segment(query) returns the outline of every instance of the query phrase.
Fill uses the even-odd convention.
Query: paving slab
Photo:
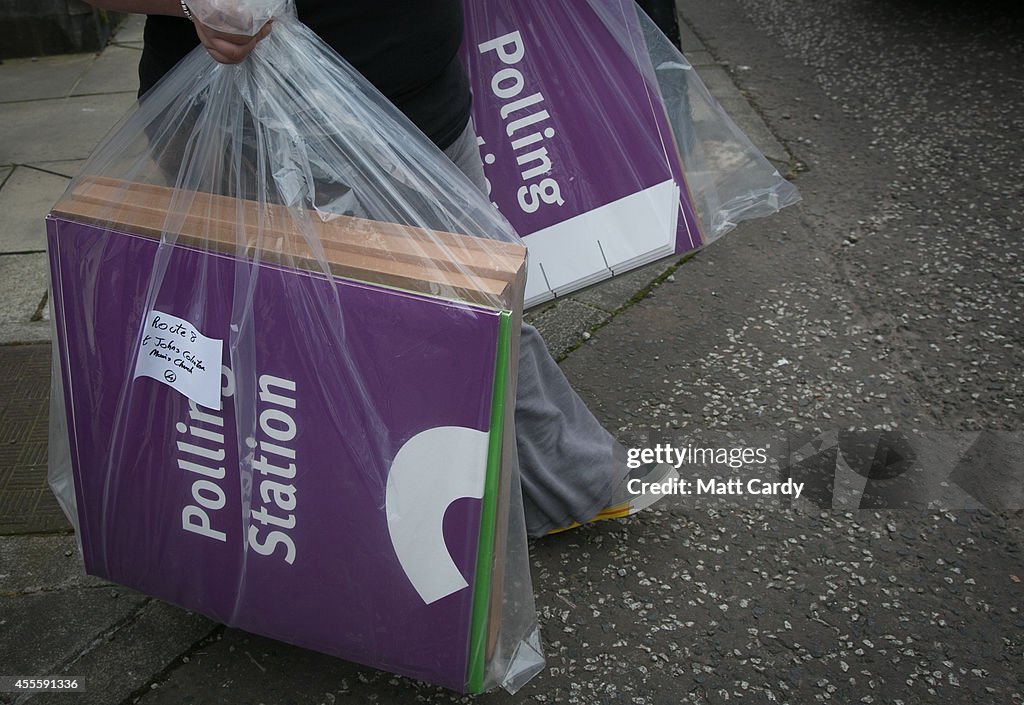
[[[576,293],[571,297],[577,301],[602,310],[610,314],[618,310],[640,291],[647,287],[668,269],[681,259],[679,255],[674,256],[649,264],[621,275],[595,286]]]
[[[115,630],[108,632],[105,639],[94,647],[65,662],[61,675],[78,675],[86,685],[87,692],[74,695],[74,705],[106,705],[123,702],[133,694],[148,688],[156,676],[175,663],[181,663],[199,642],[203,641],[220,626],[199,615],[156,600],[150,600],[127,622]],[[118,591],[130,595],[135,593],[119,587]]]
[[[97,54],[89,53],[27,59],[13,59],[4,61],[0,66],[0,103],[60,98],[68,96],[76,84],[97,58]]]
[[[711,94],[739,127],[761,152],[771,160],[782,163],[787,163],[791,160],[788,152],[777,139],[735,84],[727,71],[714,61],[704,63],[694,66],[699,76]],[[702,56],[710,57],[710,53],[702,52]]]
[[[6,596],[0,596],[0,638],[4,654],[3,675],[44,677],[54,675],[69,655],[80,653],[89,647],[96,638],[111,627],[128,618],[139,609],[148,598],[122,588],[115,589],[102,587]]]
[[[123,23],[114,36],[113,41],[117,44],[139,44],[140,46],[144,39],[143,35],[146,19],[146,15],[136,14],[131,14]]]
[[[58,535],[10,536],[0,537],[0,595],[11,595],[110,586],[109,582],[96,577],[86,575],[76,536],[72,534]]]
[[[48,268],[46,253],[36,253],[21,255],[0,255],[0,281],[4,282],[4,292],[0,299],[0,326],[6,323],[29,322],[36,316],[47,290],[48,280]]]
[[[530,312],[526,318],[527,322],[535,326],[541,334],[552,356],[557,359],[565,354],[577,344],[584,333],[607,320],[609,314],[605,311],[572,299],[566,298],[546,307],[542,307]]]
[[[13,171],[13,167],[9,166],[0,167],[0,189],[2,186],[9,174]]]
[[[777,163],[790,163],[792,159],[788,151],[779,141],[746,99],[740,96],[730,98],[726,97],[718,100],[727,113],[750,140],[767,158]]]
[[[111,127],[126,113],[136,100],[134,91],[94,96],[85,96],[60,99],[0,104],[0,122],[5,128],[0,140],[0,164],[27,163],[86,158]]]
[[[678,22],[680,33],[681,46],[684,53],[688,53],[692,51],[705,51],[705,46],[690,26],[682,17],[681,12],[678,16]]]
[[[43,161],[28,163],[24,165],[42,171],[48,172],[65,177],[70,179],[76,175],[86,161],[85,159],[75,159],[73,160]]]
[[[685,52],[684,55],[691,65],[698,69],[705,66],[718,65],[718,63],[709,52],[698,50]]]
[[[0,346],[15,344],[36,344],[49,343],[52,335],[47,311],[44,307],[43,320],[37,322],[0,324]]]
[[[72,90],[71,95],[82,95],[124,92],[137,93],[139,85],[138,74],[138,65],[141,52],[138,48],[120,46],[109,46],[87,69]]]
[[[13,253],[44,252],[46,248],[45,237],[45,215],[68,186],[67,178],[25,167],[17,167],[0,190],[0,212],[4,213],[3,221],[0,225],[0,255]]]
[[[716,63],[711,63],[697,67],[697,73],[711,94],[721,101],[728,98],[739,98],[743,96],[725,69]]]
[[[142,695],[139,705],[221,705],[294,703],[313,704],[414,703],[483,703],[489,705],[506,705],[513,702],[534,704],[542,701],[510,696],[500,691],[476,697],[460,696],[446,690],[304,649],[228,628],[221,638],[207,645],[162,678],[158,685]],[[583,702],[564,699],[551,702]]]

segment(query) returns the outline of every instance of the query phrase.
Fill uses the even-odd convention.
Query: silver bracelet
[[[190,21],[194,22],[194,18],[189,8],[184,0],[179,0],[181,8],[183,12],[185,17]]]

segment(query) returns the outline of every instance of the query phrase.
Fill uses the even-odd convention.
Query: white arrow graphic
[[[448,506],[459,498],[483,498],[489,437],[487,432],[461,427],[449,426],[427,429],[408,440],[394,457],[387,482],[385,506],[390,537],[398,559],[409,580],[425,603],[429,604],[465,588],[469,585],[454,563],[443,536],[443,519]]]

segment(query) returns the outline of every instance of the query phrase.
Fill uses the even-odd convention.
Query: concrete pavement
[[[0,302],[0,344],[47,342],[50,336],[45,299],[48,278],[45,250],[45,228],[43,218],[96,144],[133,103],[138,86],[136,69],[142,42],[142,18],[134,15],[118,32],[113,43],[102,53],[9,60],[0,64],[0,212],[4,215],[0,234],[0,281],[4,290]]]

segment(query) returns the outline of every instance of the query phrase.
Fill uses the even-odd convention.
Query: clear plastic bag
[[[543,667],[529,571],[513,427],[518,333],[525,273],[525,250],[513,230],[454,165],[366,81],[277,2],[268,2],[274,29],[241,65],[218,65],[199,47],[168,74],[106,138],[47,217],[55,336],[50,484],[76,528],[89,572],[253,632],[463,691],[519,687]],[[260,20],[260,3],[237,3],[230,11]]]
[[[533,305],[666,256],[694,251],[723,235],[744,220],[769,214],[800,200],[797,191],[749,141],[712,96],[682,54],[630,0],[578,0],[558,4],[539,0],[467,0],[464,57],[474,91],[473,117],[494,202],[522,236],[530,251],[526,306]]]
[[[253,36],[259,32],[266,23],[279,16],[286,15],[291,11],[290,0],[194,0],[187,4],[193,17],[200,22],[218,31],[247,36]]]
[[[636,24],[624,13],[623,0],[586,0],[609,30],[625,28],[626,32],[615,31],[614,35],[623,46],[627,43],[635,64],[650,80],[652,73],[674,136],[674,143],[682,161],[688,192],[701,223],[707,245],[747,220],[768,216],[800,201],[799,191],[793,183],[784,178],[742,131],[709,91],[687,59],[643,12],[636,12]],[[636,47],[646,47],[646,56]]]

